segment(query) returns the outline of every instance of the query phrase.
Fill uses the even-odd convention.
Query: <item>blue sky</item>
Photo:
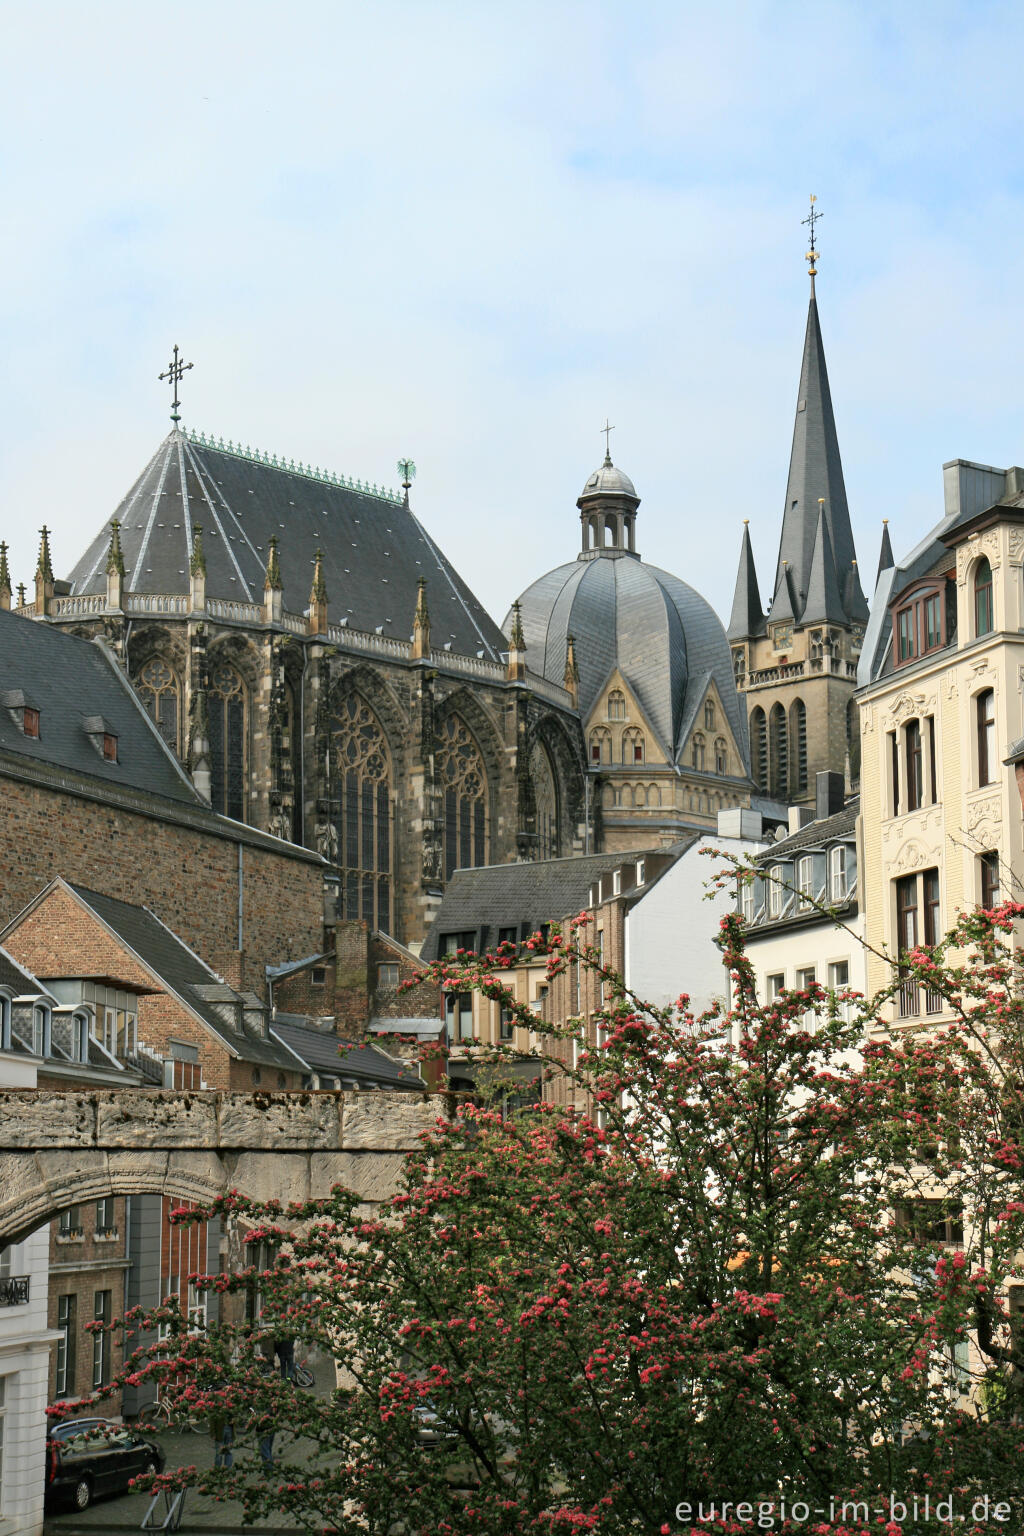
[[[57,572],[66,571],[145,463],[168,426],[165,387],[156,381],[176,340],[196,365],[183,390],[185,424],[392,486],[400,454],[417,460],[414,506],[499,622],[519,589],[579,549],[576,496],[603,451],[600,423],[611,416],[613,456],[638,485],[640,553],[700,588],[727,619],[743,517],[749,517],[763,588],[770,586],[781,516],[807,299],[802,221],[812,190],[822,211],[819,303],[859,557],[873,576],[883,516],[899,553],[941,515],[941,462],[959,456],[1004,466],[1024,458],[1017,351],[1024,304],[1018,254],[1024,244],[1024,104],[1012,67],[1024,49],[1024,10],[1012,4],[728,3],[314,3],[7,3],[0,73],[0,265],[0,535],[10,542],[13,578],[31,583],[41,522],[51,525]]]

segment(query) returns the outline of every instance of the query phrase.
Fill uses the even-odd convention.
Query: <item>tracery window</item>
[[[215,810],[240,821],[245,820],[246,732],[246,698],[244,685],[238,672],[228,664],[216,664],[211,672],[208,706],[212,806]]]
[[[607,717],[611,720],[626,720],[626,708],[625,697],[621,690],[611,690],[608,696],[607,707]]]
[[[180,754],[181,748],[179,734],[180,710],[180,681],[168,662],[160,656],[154,656],[144,664],[138,675],[137,685],[144,705],[166,743],[176,753]]]
[[[537,839],[537,856],[542,859],[558,857],[560,852],[559,827],[559,802],[557,782],[549,754],[540,740],[534,742],[530,755],[529,769],[534,792],[535,828]]]
[[[452,714],[446,717],[440,728],[440,747],[435,760],[436,779],[443,797],[444,819],[444,879],[449,879],[456,868],[480,867],[487,862],[486,776],[480,751],[468,728],[458,715]]]
[[[645,742],[643,733],[636,727],[631,727],[623,732],[622,745],[622,760],[624,764],[642,763],[645,759]]]
[[[343,698],[331,724],[339,809],[337,858],[341,867],[342,900],[346,919],[362,918],[376,931],[392,932],[392,765],[386,738],[377,717],[361,695],[353,692]]]

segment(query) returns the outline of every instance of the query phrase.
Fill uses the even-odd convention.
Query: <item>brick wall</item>
[[[50,1223],[50,1279],[48,1299],[48,1328],[58,1331],[62,1298],[70,1298],[72,1308],[67,1383],[61,1396],[71,1399],[88,1395],[93,1389],[94,1335],[84,1329],[95,1317],[97,1292],[110,1291],[110,1320],[124,1315],[127,1262],[127,1235],[124,1197],[107,1201],[107,1235],[97,1232],[97,1202],[90,1201],[73,1208],[73,1232],[61,1237],[58,1219]],[[123,1357],[119,1332],[108,1334],[107,1379],[119,1369]],[[57,1345],[51,1346],[48,1401],[57,1400]],[[106,1412],[120,1412],[120,1399],[111,1398]]]
[[[221,836],[8,777],[0,784],[0,865],[5,873],[0,889],[0,927],[4,926],[56,875],[126,901],[146,905],[233,985],[265,993],[264,967],[316,952],[323,944],[323,888],[321,868],[304,858],[242,844],[242,954],[238,950],[239,844]]]

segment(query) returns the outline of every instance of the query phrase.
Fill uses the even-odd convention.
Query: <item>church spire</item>
[[[803,621],[809,623],[844,623],[845,617],[828,527],[826,503],[821,499],[814,548],[808,579],[807,591],[802,616]]]
[[[848,574],[856,557],[814,287],[819,253],[814,243],[809,251],[811,287],[776,579],[776,591],[785,562],[789,566],[791,590],[797,606],[796,618],[800,620],[808,585],[817,532],[819,498],[823,500],[839,590],[844,584],[838,573]],[[858,581],[855,592],[863,605]],[[773,605],[770,617],[779,618]]]
[[[758,586],[755,565],[749,533],[749,522],[745,519],[739,566],[730,621],[727,633],[730,641],[756,637],[766,633],[765,617]]]
[[[883,529],[878,566],[876,577],[876,584],[883,572],[893,567],[894,561],[888,527],[888,519],[883,519]]]

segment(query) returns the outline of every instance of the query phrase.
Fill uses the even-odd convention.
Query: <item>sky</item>
[[[807,303],[805,216],[812,191],[821,212],[818,299],[858,556],[872,583],[884,517],[898,557],[942,515],[941,463],[957,456],[1002,466],[1024,459],[1018,355],[1024,308],[1024,95],[1013,87],[1012,62],[1024,53],[1024,10],[1017,4],[795,0],[791,3],[432,0],[127,3],[0,0],[4,46],[0,53],[0,536],[9,542],[13,581],[31,585],[43,522],[63,576],[117,505],[170,426],[168,389],[156,379],[176,342],[194,365],[182,387],[184,425],[373,482],[397,486],[396,459],[416,460],[413,508],[499,623],[517,592],[580,550],[577,495],[604,452],[603,422],[612,422],[611,456],[636,482],[640,554],[697,587],[728,621],[743,521],[748,517],[764,596],[775,567]]]

